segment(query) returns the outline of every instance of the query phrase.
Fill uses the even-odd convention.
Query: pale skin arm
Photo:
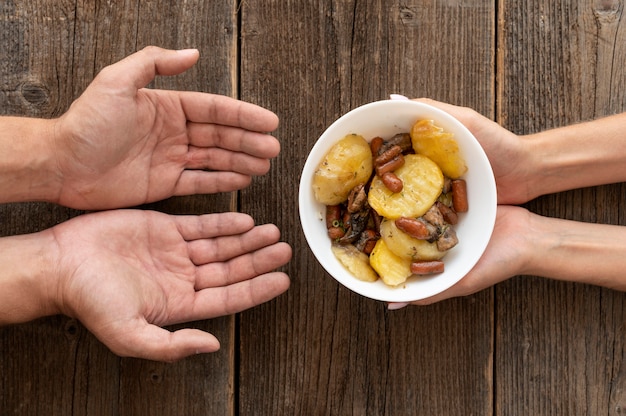
[[[626,279],[622,271],[626,268],[626,227],[613,225],[593,224],[539,216],[523,208],[505,204],[521,204],[541,195],[582,187],[626,181],[626,113],[526,136],[518,136],[472,110],[427,99],[420,100],[449,112],[465,124],[481,143],[491,162],[496,178],[499,205],[494,231],[486,251],[472,271],[453,287],[436,296],[412,303],[422,305],[453,297],[472,294],[517,275],[534,275],[549,278],[591,284],[626,291]],[[389,309],[397,309],[407,304],[392,304]]]
[[[270,167],[270,160],[279,154],[280,142],[269,134],[278,127],[278,117],[269,110],[224,96],[190,91],[167,91],[144,88],[157,76],[180,74],[195,64],[200,56],[197,50],[177,51],[148,47],[102,70],[86,90],[60,118],[48,120],[0,116],[0,203],[39,200],[51,202],[78,209],[107,209],[132,206],[164,199],[171,196],[234,191],[249,186],[252,176],[266,174]]]
[[[543,237],[539,239],[540,246],[533,249],[533,258],[527,262],[526,269],[522,269],[522,274],[541,276],[562,280],[591,284],[621,291],[626,291],[626,277],[624,273],[626,262],[624,254],[626,250],[626,227],[613,225],[587,223],[554,218],[548,218],[533,214],[531,222],[531,234],[543,233]],[[536,244],[537,240],[533,239],[530,243]]]
[[[626,112],[592,121],[585,122],[521,137],[528,142],[527,159],[533,162],[534,172],[528,174],[530,184],[529,189],[533,190],[529,199],[539,196],[566,190],[626,181]]]
[[[62,313],[80,320],[87,328],[116,354],[162,361],[174,361],[193,354],[212,352],[219,349],[219,341],[211,334],[195,329],[182,329],[170,332],[162,326],[233,314],[268,301],[289,288],[289,276],[276,270],[291,259],[291,247],[279,241],[280,234],[277,228],[270,224],[255,226],[251,216],[239,213],[210,214],[199,216],[172,216],[157,212],[134,210],[118,210],[83,215],[44,231],[29,235],[0,238],[0,324],[25,322],[39,317]]]

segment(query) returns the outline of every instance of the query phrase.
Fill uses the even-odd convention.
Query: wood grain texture
[[[200,62],[184,75],[157,78],[149,87],[211,92],[238,97],[274,110],[282,121],[275,135],[282,141],[282,151],[268,175],[254,179],[251,187],[239,193],[174,198],[140,207],[178,214],[239,210],[253,215],[258,223],[275,222],[295,251],[292,262],[283,269],[293,278],[290,290],[275,300],[235,316],[171,327],[194,327],[212,332],[222,341],[221,351],[170,364],[116,357],[75,319],[57,316],[0,329],[0,415],[331,415],[462,414],[487,415],[620,414],[626,412],[626,295],[604,289],[523,275],[474,295],[429,306],[388,312],[384,304],[363,298],[336,284],[315,261],[302,235],[297,202],[299,176],[308,151],[325,128],[344,112],[370,101],[388,98],[389,93],[428,97],[473,108],[521,135],[626,110],[626,24],[624,0],[428,0],[408,2],[377,0],[291,0],[167,1],[5,0],[0,3],[0,113],[46,118],[60,116],[102,68],[147,45],[201,49]],[[583,221],[626,225],[626,184],[613,184],[543,196],[525,205],[538,214]],[[44,203],[0,204],[0,236],[35,232],[84,213]]]
[[[147,45],[152,44],[169,48],[198,47],[202,57],[194,68],[180,76],[158,78],[150,87],[211,92],[234,96],[236,92],[237,56],[237,19],[234,2],[206,2],[202,1],[170,2],[109,1],[105,2],[41,0],[25,2],[8,0],[0,3],[0,72],[0,113],[42,117],[54,117],[62,114],[102,68]],[[113,415],[198,414],[233,415],[235,317],[228,317],[184,325],[209,331],[219,338],[223,348],[217,353],[195,357],[172,364],[153,363],[149,361],[116,357],[77,322],[65,317],[51,317],[23,325],[0,328],[0,375],[0,413],[10,415]],[[25,233],[47,228],[82,213],[48,204],[27,203],[0,205],[1,235]],[[218,195],[176,198],[142,207],[180,214],[226,211],[233,208],[233,195]]]
[[[426,2],[408,6],[401,2],[268,1],[242,4],[241,97],[273,109],[282,120],[277,135],[284,145],[268,177],[261,178],[241,194],[242,209],[265,221],[274,222],[283,230],[283,238],[294,246],[294,257],[287,269],[293,280],[290,290],[278,300],[241,314],[241,350],[239,410],[241,414],[489,414],[492,408],[493,306],[490,290],[463,300],[448,301],[431,307],[388,312],[384,304],[365,299],[341,287],[324,272],[309,251],[298,223],[298,179],[308,151],[325,128],[343,113],[366,102],[384,99],[392,92],[415,96],[429,96],[477,108],[488,115],[494,108],[493,70],[495,6],[476,1]],[[439,22],[464,22],[446,30]]]
[[[594,287],[552,281],[531,277],[519,277],[497,287],[496,362],[496,414],[621,414],[626,409],[625,370],[626,351],[624,342],[626,314],[624,294]],[[534,1],[525,2],[500,1],[498,79],[498,121],[516,133],[525,134],[625,111],[624,88],[626,61],[626,24],[623,1]],[[530,210],[543,215],[582,221],[626,225],[624,215],[625,189],[623,183],[570,191],[542,197],[527,204]]]

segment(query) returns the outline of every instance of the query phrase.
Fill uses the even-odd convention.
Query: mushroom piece
[[[370,254],[375,244],[380,237],[378,233],[374,230],[370,229],[365,229],[360,235],[358,239],[354,244],[358,250],[367,254]]]
[[[445,227],[445,220],[436,203],[423,215],[423,219],[430,223],[438,228]]]
[[[359,184],[352,189],[348,197],[347,207],[348,213],[356,213],[362,211],[366,207],[367,203],[367,194],[365,190],[365,184]]]
[[[354,213],[350,215],[349,227],[346,231],[345,235],[337,241],[341,244],[351,244],[355,242],[359,237],[361,233],[365,230],[368,224],[369,218],[369,209],[364,209],[364,210]]]
[[[403,153],[411,152],[413,149],[410,134],[408,133],[399,133],[384,142],[379,151],[378,154],[382,154],[383,153],[390,148],[396,145],[400,147]]]
[[[448,224],[454,225],[458,223],[458,215],[454,210],[454,209],[438,201],[435,203],[443,218]]]
[[[456,233],[452,227],[446,226],[440,231],[442,231],[440,236],[437,240],[436,244],[439,251],[446,251],[452,248],[458,244],[458,239]]]

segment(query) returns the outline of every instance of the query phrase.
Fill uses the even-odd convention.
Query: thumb
[[[106,76],[112,82],[118,83],[122,80],[127,79],[134,88],[139,89],[143,88],[147,85],[158,75],[177,75],[192,67],[197,61],[199,57],[199,51],[195,49],[172,50],[160,48],[155,46],[147,46],[141,50],[109,66],[102,71],[102,76]]]
[[[146,322],[143,326],[123,332],[129,336],[124,339],[110,340],[102,340],[116,355],[133,357],[165,362],[173,362],[192,355],[219,351],[220,345],[216,337],[209,333],[196,329],[182,329],[172,332]]]

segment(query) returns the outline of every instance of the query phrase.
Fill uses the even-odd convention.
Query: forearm
[[[53,146],[55,121],[42,119],[14,117],[0,117],[0,203],[30,201],[53,201],[57,198],[60,180],[55,164]]]
[[[55,255],[56,245],[54,239],[48,230],[40,233],[0,238],[0,325],[25,322],[41,317],[60,313],[57,304],[56,274],[53,259]]]
[[[626,227],[622,226],[586,223],[533,215],[529,232],[533,236],[531,254],[530,258],[526,263],[527,267],[521,273],[563,280],[592,284],[622,291],[626,291]]]
[[[546,131],[525,137],[532,168],[530,184],[536,196],[572,189],[626,181],[626,112],[597,120]]]

